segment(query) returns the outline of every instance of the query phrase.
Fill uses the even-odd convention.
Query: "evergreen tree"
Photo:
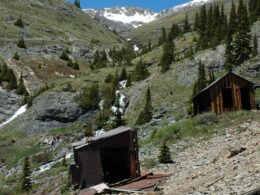
[[[82,108],[86,110],[96,109],[98,108],[99,100],[100,100],[99,95],[99,88],[98,84],[94,84],[89,88],[84,88],[81,92],[79,96],[79,103]]]
[[[147,49],[149,53],[152,49],[151,39],[149,39],[148,45]]]
[[[78,70],[80,70],[78,62],[74,62],[73,65],[73,69]]]
[[[24,85],[23,78],[22,79],[22,74],[20,74],[19,82],[16,90],[16,93],[20,95],[27,95],[27,91]]]
[[[137,124],[141,125],[146,123],[150,121],[152,118],[152,112],[151,95],[150,89],[149,86],[146,92],[145,104],[144,108],[139,115],[138,119],[137,120]]]
[[[206,73],[205,69],[205,65],[200,61],[199,63],[198,76],[197,84],[198,90],[199,92],[204,89],[207,85]]]
[[[209,72],[209,78],[208,83],[209,85],[215,81],[215,77],[214,72],[215,71],[211,70]]]
[[[126,87],[131,87],[132,85],[132,77],[133,76],[129,75],[128,76]]]
[[[17,83],[16,78],[13,71],[11,70],[13,69],[8,69],[7,73],[7,77],[8,81],[7,89],[12,90],[17,88]]]
[[[227,40],[225,52],[225,69],[228,71],[232,71],[233,67],[234,63],[235,65],[234,53],[234,49],[232,43],[232,36],[229,35],[227,38]]]
[[[233,0],[232,1],[232,5],[230,13],[229,22],[229,36],[232,36],[237,30],[237,14],[235,5],[233,1]]]
[[[125,67],[126,66],[123,66],[119,79],[119,81],[127,80],[127,73]]]
[[[167,41],[164,45],[163,50],[163,56],[162,56],[160,61],[161,71],[163,73],[167,72],[170,68],[171,63],[173,62],[175,58],[174,53],[174,49],[175,47],[174,42]]]
[[[169,147],[167,146],[165,140],[160,150],[159,158],[159,162],[163,164],[173,163],[173,161],[171,157],[171,153]]]
[[[74,5],[79,8],[81,8],[80,1],[81,0],[75,0]]]
[[[23,38],[20,38],[17,43],[17,45],[19,48],[23,48],[26,49],[26,46]]]
[[[19,17],[14,23],[15,26],[22,28],[24,28],[24,25],[21,17]]]
[[[239,1],[238,14],[238,31],[234,36],[234,41],[233,45],[234,49],[234,53],[235,65],[239,65],[250,58],[250,55],[252,51],[251,44],[250,24],[249,21],[247,9],[247,7],[243,2],[243,0],[241,0]]]
[[[258,55],[258,42],[256,34],[255,34],[253,39],[253,43],[252,56],[254,57]]]
[[[183,26],[184,30],[185,33],[190,32],[191,28],[191,27],[188,20],[188,16],[186,13],[186,17],[184,23],[184,28]]]
[[[150,74],[149,73],[143,61],[141,60],[140,60],[135,67],[133,74],[135,81],[138,81],[146,79]]]
[[[22,173],[21,182],[21,189],[25,192],[27,192],[31,190],[32,186],[31,177],[30,179],[31,175],[30,164],[29,159],[27,156],[24,160]]]
[[[70,59],[66,50],[63,50],[62,55],[61,53],[60,59],[64,60],[65,61],[69,61]]]
[[[158,44],[160,45],[166,42],[167,40],[166,30],[164,27],[160,30],[162,31],[161,37],[159,39],[159,43]]]
[[[20,57],[16,51],[15,54],[14,53],[13,59],[18,60],[20,60]]]
[[[196,31],[198,30],[199,26],[199,15],[197,12],[195,18],[194,26],[193,30]]]
[[[259,1],[260,0],[249,0],[248,7],[249,12],[250,16],[250,22],[251,24],[255,22],[256,20],[257,22],[257,5]]]
[[[123,114],[120,110],[120,94],[117,94],[115,106],[116,108],[116,110],[114,114],[112,127],[115,128],[122,126],[126,124],[126,122],[123,118]]]

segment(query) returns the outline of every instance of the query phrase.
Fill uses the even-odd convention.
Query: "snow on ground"
[[[26,112],[27,108],[27,105],[24,105],[18,109],[14,114],[13,116],[8,119],[8,120],[1,124],[0,123],[0,128],[4,126],[12,121],[19,116],[25,112]]]
[[[192,0],[192,1],[179,5],[176,6],[170,9],[171,12],[177,12],[186,8],[197,6],[198,6],[202,5],[206,3],[210,3],[214,1],[212,0]]]

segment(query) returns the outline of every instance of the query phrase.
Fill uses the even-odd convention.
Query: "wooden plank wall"
[[[249,88],[250,93],[250,97],[247,97],[250,99],[251,109],[255,109],[255,103],[254,86],[248,82],[241,78],[231,74],[229,74],[214,85],[208,90],[210,90],[211,102],[210,106],[211,111],[216,113],[217,114],[221,114],[228,111],[233,111],[240,110],[242,109],[241,88]],[[231,88],[232,92],[233,106],[232,108],[225,108],[224,109],[222,89],[225,88]]]

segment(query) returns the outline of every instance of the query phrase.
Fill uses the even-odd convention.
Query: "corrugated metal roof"
[[[75,147],[75,149],[79,149],[94,142],[99,140],[108,138],[128,131],[134,131],[131,128],[122,126],[107,132],[95,137],[88,138],[88,143],[86,142],[86,138],[85,138],[82,140],[78,142],[72,144],[73,147]]]
[[[225,77],[229,75],[230,74],[232,74],[244,80],[249,83],[254,84],[254,83],[238,75],[233,72],[229,72],[227,73],[223,76],[219,78],[213,82],[205,88],[198,93],[193,99],[197,98],[197,96],[198,96],[202,93],[206,91],[217,83]]]

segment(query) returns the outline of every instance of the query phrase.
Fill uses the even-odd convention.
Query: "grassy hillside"
[[[189,9],[182,12],[181,12],[164,17],[158,20],[151,23],[145,25],[139,28],[131,30],[130,32],[124,34],[123,36],[127,38],[131,38],[132,40],[133,41],[138,43],[147,44],[149,40],[150,39],[151,39],[153,44],[157,44],[158,42],[158,36],[159,38],[161,32],[161,28],[164,27],[168,30],[172,25],[173,24],[178,24],[182,27],[183,23],[187,13],[191,24],[193,24],[195,19],[195,15],[200,9],[200,7],[194,7],[196,8]],[[223,3],[225,7],[225,13],[229,13],[231,5],[232,0],[214,0],[214,3]],[[233,2],[238,3],[238,0]]]
[[[16,0],[11,1],[7,0],[2,0],[0,3],[0,10],[1,8],[0,17],[1,18],[0,25],[1,29],[0,34],[0,40],[1,44],[16,43],[18,37],[24,37],[25,40],[28,47],[33,46],[42,45],[46,46],[48,45],[63,44],[69,46],[77,45],[78,44],[82,45],[86,44],[91,46],[104,47],[108,48],[112,45],[120,45],[121,41],[115,34],[94,21],[79,9],[74,6],[67,3],[63,0],[52,0],[42,1],[26,0],[22,1]],[[19,28],[12,24],[21,16],[26,28]]]

